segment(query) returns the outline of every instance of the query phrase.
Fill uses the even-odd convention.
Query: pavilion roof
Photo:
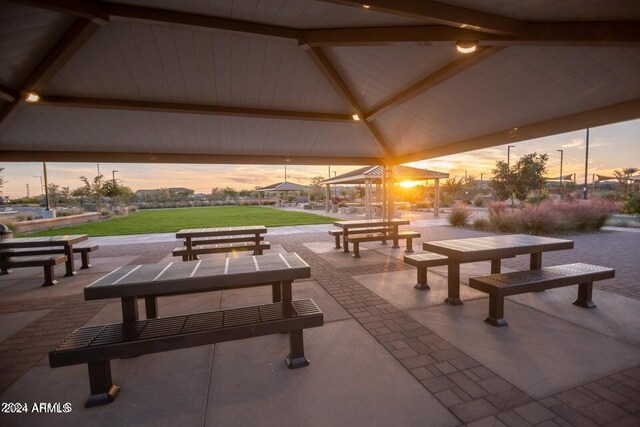
[[[363,184],[368,179],[377,182],[382,180],[382,166],[377,165],[360,168],[337,176],[333,178],[322,181],[322,184]],[[435,179],[445,179],[449,177],[449,174],[430,170],[398,165],[393,166],[393,177],[395,181],[415,181]]]
[[[359,0],[248,1],[116,0],[66,1],[0,1],[3,46],[0,64],[0,156],[3,161],[54,161],[208,163],[361,165],[387,163],[398,164],[640,118],[640,1],[583,0],[578,8],[570,1],[439,0],[433,8],[412,0],[370,0],[366,9]],[[456,51],[456,43],[472,40],[478,43],[476,51],[466,55]],[[38,93],[40,102],[26,103],[26,93]]]
[[[287,182],[279,182],[270,185],[259,188],[257,191],[262,192],[280,191],[284,192],[293,191],[308,191],[311,187],[295,183]]]

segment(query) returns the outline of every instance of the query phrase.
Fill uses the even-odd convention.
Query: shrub
[[[519,224],[519,231],[529,234],[548,234],[557,231],[560,225],[560,213],[552,203],[545,202],[538,204],[525,204],[520,210],[515,212],[514,215]]]
[[[625,197],[622,209],[623,213],[632,214],[640,216],[640,194],[634,193]]]
[[[484,205],[484,200],[481,195],[477,195],[474,199],[473,201],[473,205],[476,207],[483,207]]]
[[[489,221],[491,225],[495,230],[503,232],[515,232],[517,229],[514,213],[507,206],[504,202],[494,202],[489,205],[488,211],[489,215]]]
[[[458,202],[453,205],[448,216],[448,221],[452,226],[463,227],[467,225],[469,219],[472,214],[468,207],[462,203]]]
[[[473,225],[475,229],[481,231],[487,229],[489,226],[489,221],[485,218],[477,218],[473,221]]]
[[[617,209],[615,202],[608,200],[596,199],[585,202],[575,202],[558,205],[558,208],[562,215],[560,226],[564,231],[573,232],[586,232],[599,230],[604,225],[607,220]]]

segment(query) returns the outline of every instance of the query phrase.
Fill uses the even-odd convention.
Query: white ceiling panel
[[[357,156],[366,153],[376,156],[381,154],[379,147],[359,123],[331,123],[235,117],[164,113],[24,106],[13,116],[0,136],[0,147],[5,150],[159,153],[222,154],[302,156]]]
[[[394,109],[384,113],[374,120],[397,154],[406,154],[449,143],[610,105],[640,98],[640,48],[511,47]]]
[[[120,22],[101,28],[66,65],[52,79],[45,87],[44,94],[131,99],[140,100],[285,109],[305,111],[348,113],[349,109],[317,69],[307,54],[292,41],[219,32],[212,33]]]
[[[73,19],[67,16],[44,10],[6,2],[0,2],[0,84],[13,89],[17,89],[64,32],[67,30]]]
[[[325,48],[327,55],[332,61],[342,78],[346,81],[359,102],[368,110],[391,97],[412,84],[425,77],[452,61],[458,56],[455,50],[450,47],[443,47],[412,45],[396,45],[394,46],[377,46],[337,47]]]
[[[339,5],[313,0],[119,0],[118,3],[123,3],[198,14],[216,16],[240,20],[301,29],[316,28],[364,27],[372,26],[424,25],[427,20],[419,20],[377,12],[370,10]]]
[[[442,2],[449,4],[531,22],[538,21],[556,22],[577,21],[632,21],[640,18],[640,0],[617,0],[613,1],[591,0],[467,0],[446,0]]]

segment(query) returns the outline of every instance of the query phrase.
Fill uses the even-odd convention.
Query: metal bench
[[[110,403],[116,398],[120,387],[112,383],[110,362],[112,359],[133,357],[142,355],[279,333],[289,333],[290,352],[286,359],[287,366],[292,369],[308,366],[310,362],[304,354],[303,329],[315,327],[323,325],[323,314],[311,298],[289,302],[284,302],[187,315],[146,320],[128,323],[84,327],[77,329],[48,355],[51,368],[88,363],[91,394],[85,404],[86,408]]]
[[[407,241],[405,252],[408,253],[413,253],[412,244],[412,240],[421,236],[420,232],[408,231],[403,231],[396,234],[387,235],[386,233],[381,233],[351,236],[351,231],[345,240],[353,244],[353,258],[360,258],[359,245],[361,242],[378,241],[385,238],[388,239],[393,239],[395,248],[398,244],[398,240],[403,239]]]
[[[433,253],[421,253],[423,254],[404,255],[404,263],[417,267],[417,283],[414,287],[420,290],[429,290],[430,288],[427,282],[427,268],[430,267],[443,266],[448,264],[448,257]]]
[[[65,254],[64,249],[47,247],[42,247],[40,248],[19,248],[11,249],[1,252],[1,256],[20,257],[24,257],[59,254]],[[73,246],[73,253],[80,253],[82,262],[81,269],[87,269],[91,268],[90,260],[89,256],[90,252],[98,250],[100,245],[96,244],[81,244]]]
[[[54,270],[55,266],[66,262],[68,258],[64,255],[57,255],[46,255],[32,256],[13,258],[0,258],[0,268],[7,271],[11,268],[38,267],[42,266],[44,269],[45,280],[42,286],[51,286],[56,284],[58,282],[54,278]]]
[[[483,320],[494,326],[500,327],[508,324],[504,319],[504,297],[524,293],[542,291],[555,288],[579,284],[578,297],[572,304],[586,308],[596,307],[592,300],[593,281],[609,279],[615,277],[615,271],[611,268],[581,263],[561,265],[532,270],[522,271],[471,278],[469,282],[470,287],[489,294],[489,316]]]
[[[194,247],[190,249],[182,247],[175,248],[172,252],[173,256],[182,256],[183,261],[193,260],[197,259],[198,255],[206,254],[225,253],[241,251],[253,251],[254,255],[262,255],[264,249],[270,249],[270,243],[262,240],[257,246],[255,242],[247,242],[227,243],[211,245],[203,245]]]
[[[193,239],[191,245],[196,246],[227,243],[248,242],[256,242],[256,239],[263,242],[264,238],[263,234],[257,237],[253,235],[248,235],[244,236],[233,236],[227,237],[223,236],[217,237],[213,237],[199,240]],[[185,240],[184,244],[186,247],[187,243]]]
[[[355,235],[377,233],[393,233],[393,227],[370,227],[368,228],[352,229],[349,231],[349,235]],[[335,237],[335,249],[341,249],[342,247],[340,242],[341,238],[344,234],[344,231],[341,229],[336,229],[332,230],[328,230],[328,234]],[[383,244],[387,244],[385,239],[381,239]]]

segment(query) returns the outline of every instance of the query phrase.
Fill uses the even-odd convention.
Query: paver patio
[[[498,330],[482,322],[488,306],[486,295],[466,287],[469,276],[488,273],[489,262],[464,265],[461,273],[463,307],[442,305],[446,291],[446,267],[429,269],[430,292],[414,290],[416,272],[401,261],[402,250],[370,243],[358,261],[333,249],[327,225],[296,229],[295,234],[269,229],[269,238],[276,252],[298,252],[312,267],[312,279],[294,285],[295,297],[312,297],[325,313],[325,326],[306,332],[307,355],[313,363],[307,368],[289,372],[284,366],[287,336],[275,335],[113,361],[114,382],[122,386],[121,394],[112,405],[89,409],[82,408],[89,389],[84,365],[50,370],[45,354],[77,326],[120,321],[120,303],[115,300],[84,302],[81,289],[116,265],[175,261],[170,253],[176,242],[149,235],[142,244],[127,236],[102,246],[91,261],[95,267],[72,278],[64,278],[53,288],[41,289],[38,271],[23,269],[0,279],[0,385],[2,402],[71,402],[74,411],[67,414],[0,414],[1,425],[81,425],[87,422],[124,425],[392,425],[577,425],[640,425],[640,303],[640,266],[637,262],[638,234],[618,232],[571,236],[576,249],[545,255],[544,266],[570,262],[592,262],[616,268],[616,278],[596,285],[594,300],[599,308],[587,311],[571,305],[576,290],[567,288],[508,298],[506,312],[511,325]],[[254,304],[270,300],[270,289],[258,288],[159,298],[160,311],[164,316]],[[421,241],[487,235],[473,230],[411,225],[423,234]],[[504,261],[505,271],[528,268],[528,256]],[[607,254],[592,249],[607,246]]]

